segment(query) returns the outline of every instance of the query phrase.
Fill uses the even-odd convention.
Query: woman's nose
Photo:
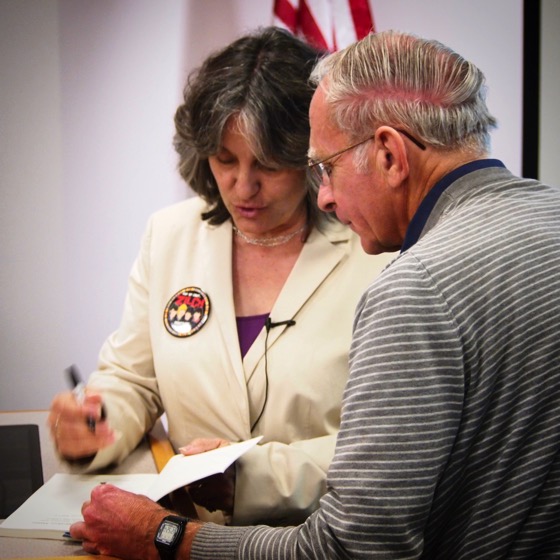
[[[235,181],[235,187],[246,196],[250,196],[256,193],[260,189],[261,179],[257,170],[249,166],[241,166],[236,170]]]

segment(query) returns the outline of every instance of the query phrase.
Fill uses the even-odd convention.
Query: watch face
[[[165,521],[160,527],[157,536],[157,540],[164,544],[172,544],[180,531],[180,526],[177,524],[170,521]]]

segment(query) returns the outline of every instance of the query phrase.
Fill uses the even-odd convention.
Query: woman
[[[122,323],[101,349],[99,369],[90,377],[86,401],[81,407],[68,392],[54,398],[49,421],[56,446],[63,456],[88,462],[89,471],[126,457],[162,413],[166,413],[171,441],[177,450],[197,438],[236,442],[262,434],[261,444],[242,457],[235,465],[235,484],[221,496],[217,485],[208,483],[193,491],[194,500],[210,509],[224,509],[234,524],[255,523],[290,524],[302,521],[316,508],[326,486],[326,472],[334,450],[342,393],[347,377],[347,357],[354,309],[360,294],[387,262],[387,257],[367,257],[361,249],[359,240],[350,230],[317,211],[316,186],[307,168],[308,110],[313,91],[307,79],[320,53],[287,33],[273,27],[245,36],[208,58],[190,78],[175,117],[179,172],[197,195],[153,215],[131,274]],[[88,432],[85,419],[89,415],[98,421],[94,433]],[[108,420],[100,419],[99,405],[102,399]],[[208,519],[209,513],[201,508],[198,515]]]

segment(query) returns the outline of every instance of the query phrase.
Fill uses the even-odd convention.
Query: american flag
[[[274,24],[287,29],[296,35],[303,38],[313,45],[332,52],[345,47],[362,38],[374,29],[374,21],[368,0],[274,0]]]

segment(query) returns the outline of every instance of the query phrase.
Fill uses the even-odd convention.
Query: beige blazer
[[[108,338],[101,351],[98,371],[91,375],[89,383],[102,391],[111,424],[120,434],[115,444],[98,453],[89,471],[126,457],[163,411],[167,415],[170,439],[176,449],[196,437],[220,437],[235,442],[263,434],[262,443],[237,462],[234,524],[265,522],[275,524],[298,523],[315,510],[325,489],[326,472],[333,455],[335,439],[339,425],[341,399],[348,372],[347,361],[354,311],[359,296],[391,258],[366,256],[355,233],[337,223],[329,225],[326,232],[313,231],[270,314],[272,321],[294,320],[296,324],[262,331],[242,361],[240,353],[232,291],[232,224],[210,226],[199,218],[204,205],[200,199],[193,198],[158,212],[151,218],[130,277],[122,322],[118,330]],[[197,287],[209,297],[210,311],[205,325],[192,336],[180,338],[169,333],[164,324],[164,309],[174,294],[186,287]],[[268,375],[268,399],[261,418],[252,433],[250,427],[264,407],[266,381],[265,361]]]

